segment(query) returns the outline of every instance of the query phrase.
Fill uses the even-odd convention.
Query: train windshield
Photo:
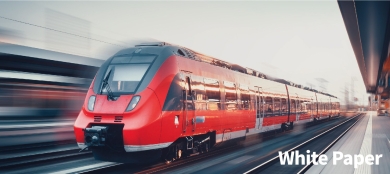
[[[119,94],[134,93],[139,85],[154,59],[156,56],[134,56],[129,55],[125,56],[118,56],[113,58],[105,73],[103,81],[106,80],[111,91],[115,94]],[[107,87],[106,87],[100,91],[104,94],[107,94]]]

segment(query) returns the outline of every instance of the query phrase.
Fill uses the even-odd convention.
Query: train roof
[[[250,75],[269,80],[295,87],[321,94],[327,96],[335,98],[337,98],[337,97],[327,93],[321,92],[317,90],[297,84],[287,80],[274,77],[265,74],[256,70],[231,63],[222,60],[197,52],[185,47],[168,43],[166,42],[150,42],[146,43],[142,43],[135,45],[135,47],[154,46],[164,47],[165,46],[173,46],[178,48],[179,50],[178,54],[179,54],[184,57],[198,61],[209,63],[209,64],[229,69],[235,71]]]

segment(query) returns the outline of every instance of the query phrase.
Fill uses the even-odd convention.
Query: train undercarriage
[[[206,134],[193,136],[184,137],[180,138],[173,143],[168,147],[162,150],[162,152],[163,152],[161,157],[166,163],[170,163],[178,159],[190,156],[196,155],[207,152],[216,144],[216,138],[215,140],[216,135],[215,132],[211,132]]]
[[[94,124],[89,128],[84,128],[85,148],[80,151],[87,149],[92,150],[92,151],[96,160],[119,162],[124,163],[147,163],[156,161],[162,158],[165,162],[169,163],[178,159],[181,158],[208,152],[210,148],[214,146],[215,142],[215,132],[211,132],[206,134],[179,138],[168,147],[162,149],[148,150],[136,152],[126,152],[123,147],[123,124],[114,124],[110,125],[98,124]]]

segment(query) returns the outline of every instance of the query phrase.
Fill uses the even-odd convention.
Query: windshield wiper
[[[100,94],[102,94],[104,89],[106,89],[106,90],[108,94],[108,99],[111,100],[115,100],[114,97],[114,96],[111,90],[109,85],[108,80],[112,71],[112,70],[111,68],[109,72],[106,76],[103,81],[103,85],[101,89]]]

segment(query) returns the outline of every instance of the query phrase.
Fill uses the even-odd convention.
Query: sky
[[[116,51],[127,47],[136,42],[147,40],[158,40],[184,46],[201,53],[257,70],[261,72],[307,86],[311,85],[320,90],[318,78],[326,79],[325,87],[328,93],[344,99],[344,86],[351,88],[353,82],[356,96],[360,102],[367,99],[363,82],[344,24],[338,5],[336,1],[279,1],[213,2],[209,1],[195,2],[174,2],[170,1],[148,2],[131,1],[121,2],[35,2],[0,2],[0,29],[11,31],[9,42],[35,47],[54,50],[101,59],[106,59]]]

